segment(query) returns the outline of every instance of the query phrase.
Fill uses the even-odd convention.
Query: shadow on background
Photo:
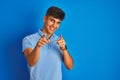
[[[1,51],[0,58],[0,63],[2,64],[0,68],[0,80],[29,80],[29,76],[28,72],[27,63],[25,58],[22,52],[22,39],[27,35],[36,31],[34,27],[35,26],[37,13],[33,8],[35,8],[34,4],[29,4],[32,3],[33,2],[27,1],[17,1],[14,0],[10,1],[4,1],[0,3],[0,6],[2,6],[2,8],[0,8],[0,37],[1,35],[0,44],[0,53]],[[29,3],[27,2],[31,2]],[[25,3],[22,3],[23,2]]]
[[[29,76],[28,72],[27,63],[23,53],[22,52],[22,41],[23,37],[28,33],[20,33],[21,32],[21,31],[14,31],[14,35],[10,35],[9,39],[7,40],[9,40],[7,44],[5,44],[5,50],[4,50],[6,54],[6,61],[9,61],[6,63],[10,64],[8,66],[10,70],[6,71],[6,75],[7,73],[11,75],[10,77],[12,78],[9,80],[29,80]],[[29,28],[30,32],[33,32],[33,30]],[[24,30],[23,32],[25,32],[28,30]],[[19,33],[21,34],[19,34],[19,35],[15,33]]]

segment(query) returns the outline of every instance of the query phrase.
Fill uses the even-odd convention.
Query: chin
[[[53,34],[55,32],[49,32],[49,34]]]
[[[49,31],[49,34],[52,34],[56,31]]]

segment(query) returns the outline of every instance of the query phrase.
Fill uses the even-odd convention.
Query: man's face
[[[44,30],[46,34],[48,34],[52,35],[58,28],[61,22],[61,20],[57,18],[55,18],[51,16],[45,16],[44,19],[44,25],[43,30]]]

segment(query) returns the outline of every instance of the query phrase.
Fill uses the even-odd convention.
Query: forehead
[[[60,22],[62,21],[58,18],[56,18],[52,16],[48,16],[47,15],[48,19],[52,19],[58,22]]]

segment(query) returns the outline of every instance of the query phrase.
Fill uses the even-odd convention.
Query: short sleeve
[[[23,53],[25,49],[29,48],[33,48],[33,44],[32,43],[28,37],[24,37],[26,38],[23,38],[22,45],[22,51]]]

